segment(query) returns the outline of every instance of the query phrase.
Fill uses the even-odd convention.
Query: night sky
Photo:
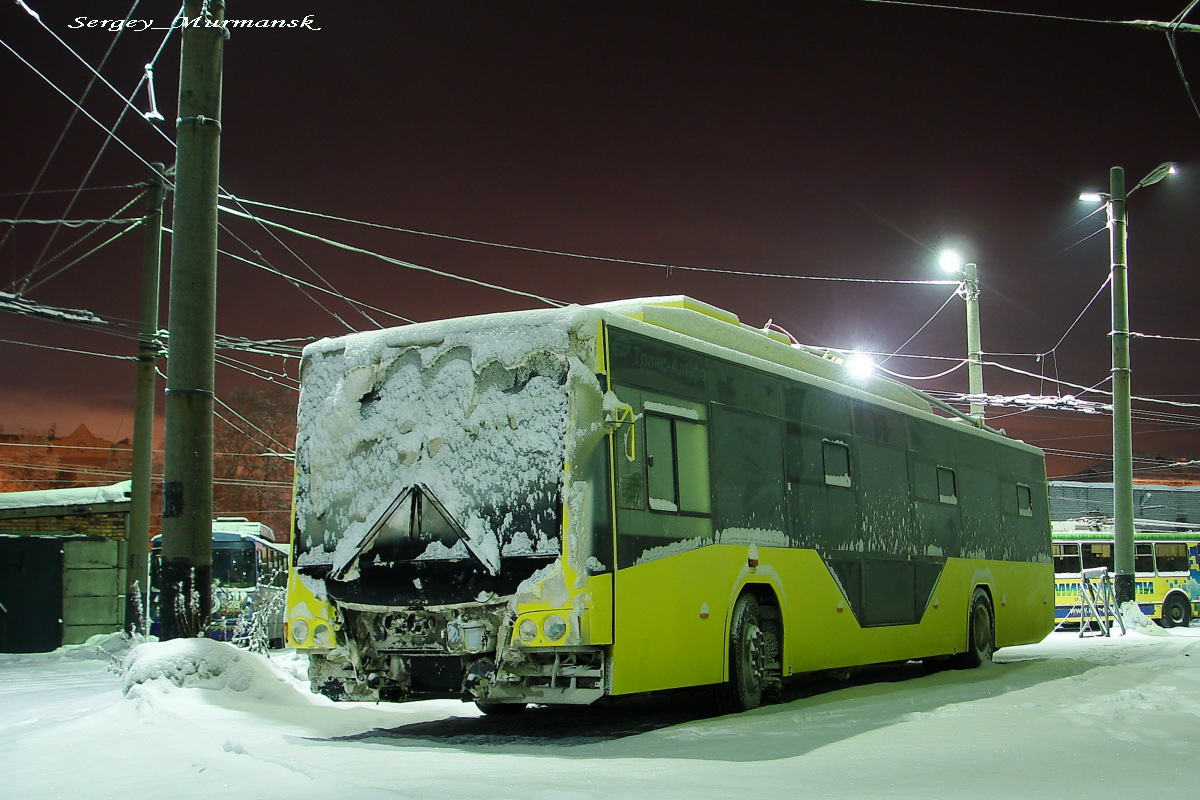
[[[312,29],[235,29],[226,47],[221,171],[224,189],[242,198],[409,229],[538,249],[719,270],[898,280],[941,279],[936,253],[948,244],[979,265],[984,351],[1023,354],[1048,353],[1102,285],[1110,261],[1103,213],[1075,199],[1081,190],[1106,191],[1110,166],[1124,166],[1130,187],[1162,161],[1179,161],[1180,174],[1136,194],[1128,201],[1131,328],[1142,333],[1195,338],[1200,281],[1200,116],[1187,95],[1165,34],[1123,27],[846,0],[794,2],[456,2],[333,3],[328,0],[229,0],[230,19],[312,19]],[[260,208],[262,217],[407,261],[571,303],[681,293],[726,308],[757,327],[772,319],[807,344],[892,353],[950,297],[950,286],[840,283],[731,275],[569,258],[361,227]],[[107,135],[81,114],[62,135],[73,106],[7,48],[0,47],[4,115],[0,218],[107,218],[137,193],[131,188],[86,191],[68,212],[71,194],[38,194],[22,207],[27,191],[135,185],[148,170],[126,147],[111,142],[87,175]],[[540,306],[538,301],[412,271],[280,232],[286,248],[253,223],[226,216],[222,248],[253,259],[252,247],[276,268],[414,321]],[[102,437],[131,435],[134,369],[128,362],[0,342],[2,431],[34,433],[55,422],[60,436],[82,421]],[[376,327],[342,300],[324,295],[318,304],[282,279],[234,260],[221,258],[218,332],[253,338],[317,337]],[[53,278],[48,276],[119,229],[112,227],[35,273],[28,298],[123,320],[136,318],[141,232],[134,232]],[[1088,387],[1103,381],[1110,369],[1108,292],[1104,291],[1050,358],[1007,356],[989,359]],[[1133,348],[1133,394],[1200,403],[1199,342],[1138,339]],[[20,6],[0,4],[0,40],[78,100],[92,75]],[[26,0],[50,29],[93,65],[103,59],[115,34],[74,21],[126,17],[133,0]],[[1108,419],[1034,411],[992,423],[1045,448],[1108,453]],[[78,239],[84,231],[0,224],[0,290],[13,291],[34,266]],[[121,355],[135,351],[128,337],[0,312],[0,339]],[[994,8],[1089,18],[1172,20],[1187,2],[994,2]],[[122,92],[132,92],[165,32],[130,30],[120,35],[101,73]],[[1200,437],[1190,425],[1157,420],[1135,426],[1134,452],[1200,459]],[[903,352],[950,357],[965,354],[963,303],[956,298]],[[116,129],[122,141],[148,161],[174,162],[170,142],[131,112]],[[156,98],[173,139],[179,51],[177,32],[155,65]],[[987,367],[984,386],[992,393],[1075,394],[1075,390]],[[1200,94],[1200,34],[1178,34],[1179,63]],[[96,84],[82,105],[108,126],[122,111],[113,91]],[[166,25],[179,6],[163,0],[141,0],[131,17]],[[894,358],[885,366],[913,377],[942,372],[948,362]],[[1070,475],[1098,459],[1054,457],[1050,475]],[[966,392],[966,369],[918,387]],[[254,379],[222,367],[218,395]],[[1135,408],[1190,415],[1198,411],[1135,403]],[[150,107],[144,87],[133,103]],[[400,321],[371,311],[383,326]]]

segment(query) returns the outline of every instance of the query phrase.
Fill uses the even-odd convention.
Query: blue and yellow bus
[[[260,647],[281,646],[284,640],[283,605],[289,561],[289,546],[275,543],[272,528],[243,517],[219,517],[212,522],[212,542],[213,611],[208,630],[209,638]],[[161,549],[161,535],[152,538],[150,615],[152,635],[158,633]]]
[[[1157,621],[1164,627],[1188,627],[1200,606],[1200,532],[1195,525],[1149,520],[1136,520],[1134,535],[1135,598],[1143,614]],[[1081,618],[1079,599],[1081,570],[1105,567],[1111,573],[1114,568],[1114,535],[1112,519],[1090,518],[1053,522],[1052,541],[1055,580],[1056,616],[1060,623],[1078,624]]]
[[[1054,593],[1044,460],[1040,450],[970,421],[911,389],[878,377],[854,379],[842,358],[741,323],[735,315],[688,298],[671,297],[456,319],[323,340],[306,347],[301,374],[292,568],[288,588],[288,642],[309,655],[313,689],[342,700],[463,697],[490,713],[537,704],[587,704],[608,696],[709,685],[724,710],[752,709],[791,675],[912,658],[975,667],[1000,647],[1039,641],[1054,625]]]

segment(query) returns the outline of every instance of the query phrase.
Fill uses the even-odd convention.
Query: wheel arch
[[[786,634],[779,591],[771,582],[762,581],[760,582],[746,582],[733,596],[727,610],[724,628],[724,644],[722,650],[722,680],[728,681],[730,677],[730,637],[732,629],[734,610],[741,597],[748,594],[754,596],[761,608],[773,609],[777,620],[781,660],[786,652],[785,639]]]
[[[1167,592],[1163,597],[1161,603],[1158,604],[1158,611],[1160,622],[1164,617],[1164,610],[1169,603],[1177,600],[1187,608],[1189,621],[1195,618],[1195,610],[1196,604],[1185,590],[1178,587],[1174,587]]]
[[[975,580],[967,597],[965,621],[962,631],[962,649],[958,652],[965,652],[970,646],[971,612],[976,592],[982,591],[986,597],[991,609],[991,618],[993,642],[997,640],[997,631],[1000,626],[998,608],[993,587],[990,582],[983,580]]]

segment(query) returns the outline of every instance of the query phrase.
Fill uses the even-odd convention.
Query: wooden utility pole
[[[199,636],[206,630],[212,610],[212,525],[214,360],[217,248],[217,206],[221,120],[222,60],[226,33],[224,0],[185,0],[177,129],[177,152],[170,289],[168,361],[164,471],[161,618],[163,639]]]
[[[163,164],[153,163],[148,185],[146,213],[143,224],[146,230],[142,264],[140,318],[138,338],[132,469],[131,507],[128,526],[125,629],[145,635],[146,604],[149,596],[149,531],[156,377],[155,368],[159,353],[158,330],[162,218],[164,195]]]

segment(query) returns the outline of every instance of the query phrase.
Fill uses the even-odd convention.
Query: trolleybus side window
[[[1161,542],[1154,545],[1158,574],[1176,573],[1183,574],[1188,574],[1188,551],[1187,544],[1182,542],[1173,543],[1167,542]]]
[[[679,511],[672,427],[671,419],[664,417],[646,415],[646,441],[647,485],[650,508],[656,511]]]
[[[1085,542],[1082,547],[1082,569],[1090,569],[1100,567],[1107,567],[1111,572],[1114,568],[1113,549],[1113,543]]]
[[[1135,565],[1134,569],[1135,573],[1152,575],[1154,571],[1153,545],[1149,543],[1135,543]]]
[[[953,505],[958,505],[958,500],[956,476],[954,470],[949,468],[939,466],[937,469],[937,477],[939,500],[943,503]]]
[[[1018,513],[1023,516],[1032,516],[1032,493],[1029,486],[1022,484],[1017,484],[1016,490],[1017,492],[1017,503]]]
[[[1081,571],[1080,547],[1079,543],[1053,543],[1052,547],[1054,570],[1055,574],[1063,574],[1078,575]]]
[[[825,485],[849,488],[853,485],[851,479],[849,448],[845,443],[823,440],[822,445]]]
[[[710,514],[707,432],[706,426],[699,422],[647,413],[646,419],[647,479],[648,498],[651,510],[689,514]]]

